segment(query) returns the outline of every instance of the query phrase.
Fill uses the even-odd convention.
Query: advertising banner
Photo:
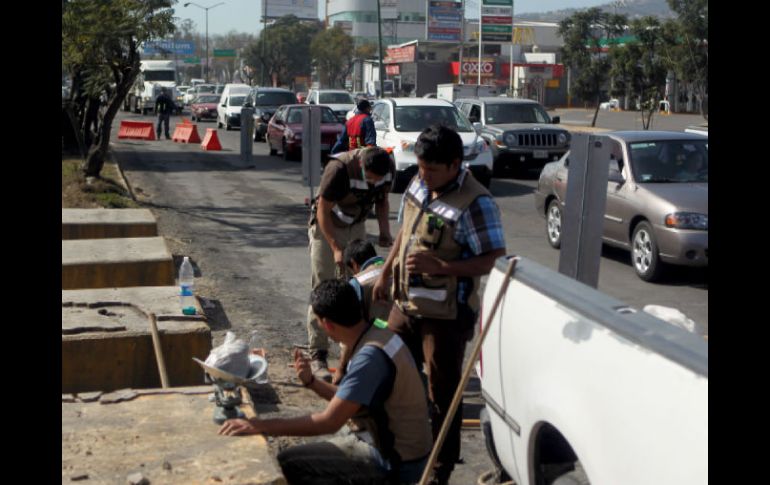
[[[318,20],[318,0],[268,0],[267,6],[266,18],[279,18],[283,16],[291,14],[301,19]]]
[[[147,55],[164,54],[169,54],[184,55],[189,56],[195,54],[195,43],[191,41],[158,40],[160,41],[148,41],[144,43],[142,47],[143,53]]]
[[[482,0],[481,13],[481,30],[482,42],[509,43],[513,41],[513,0]]]
[[[426,40],[433,41],[460,42],[462,35],[462,24],[463,18],[462,3],[458,1],[445,1],[429,0],[426,21]]]
[[[382,62],[385,64],[392,64],[410,62],[415,62],[416,45],[411,45],[406,47],[396,48],[390,48],[386,49],[386,55]]]

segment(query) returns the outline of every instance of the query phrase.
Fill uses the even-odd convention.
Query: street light
[[[184,4],[184,7],[188,7],[189,5],[193,5],[198,7],[204,9],[206,13],[206,67],[205,80],[208,84],[209,66],[209,52],[208,39],[209,41],[208,32],[208,12],[209,10],[225,3],[226,2],[221,2],[217,4],[208,7],[204,7],[194,2],[188,2]]]

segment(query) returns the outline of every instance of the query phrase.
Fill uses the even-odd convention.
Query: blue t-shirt
[[[385,352],[379,348],[372,345],[365,345],[350,360],[347,373],[340,383],[336,393],[336,397],[363,405],[368,407],[370,412],[377,421],[384,415],[384,402],[390,395],[395,379],[396,371],[395,366]]]

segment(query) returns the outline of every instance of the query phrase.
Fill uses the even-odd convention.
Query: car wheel
[[[576,462],[575,469],[567,473],[556,478],[550,485],[590,485],[590,482],[580,462]]]
[[[222,124],[217,118],[217,126],[220,130],[223,126]]]
[[[642,279],[646,281],[654,281],[660,276],[662,269],[662,264],[659,257],[657,244],[650,224],[646,221],[642,221],[635,227],[632,238],[631,256],[633,265],[637,275]]]
[[[191,121],[195,122],[196,120],[196,118],[193,114],[191,117]]]
[[[561,240],[562,211],[557,199],[553,199],[549,204],[546,213],[546,231],[549,244],[554,248],[559,249]]]
[[[225,127],[226,131],[230,131],[232,130],[232,126],[229,123],[225,122]]]

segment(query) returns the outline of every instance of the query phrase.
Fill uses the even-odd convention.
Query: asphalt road
[[[120,112],[114,124],[113,150],[138,199],[152,209],[158,218],[160,231],[176,257],[191,256],[196,268],[196,293],[203,296],[213,316],[212,327],[215,346],[223,340],[225,330],[231,329],[245,338],[254,329],[271,354],[271,379],[279,380],[292,378],[285,365],[292,343],[306,343],[305,319],[310,286],[306,223],[308,211],[303,201],[311,194],[309,188],[302,187],[300,162],[286,162],[278,157],[269,157],[266,143],[255,143],[252,162],[240,161],[240,131],[219,130],[218,135],[224,149],[220,152],[204,152],[197,143],[189,145],[164,141],[117,140],[117,129],[122,118],[150,120],[154,118]],[[648,303],[676,307],[707,328],[708,324],[708,287],[706,270],[673,270],[667,279],[657,284],[646,283],[635,276],[627,252],[604,248],[601,264],[599,289],[639,309]],[[558,267],[559,252],[551,248],[545,239],[545,220],[535,213],[533,192],[538,180],[533,176],[526,179],[494,179],[491,188],[502,214],[508,253],[527,257],[554,269]],[[491,468],[479,431],[463,431],[463,464],[457,467],[451,483],[465,485],[475,483],[477,475]],[[271,405],[266,413],[292,409],[306,412],[319,407],[295,391],[277,387],[278,405]],[[391,231],[394,236],[400,228],[396,220],[401,195],[390,194]],[[376,241],[378,223],[372,218],[366,222],[368,236]],[[478,412],[479,401],[470,398],[464,413],[469,416]],[[200,122],[198,128],[202,138],[206,128],[216,128],[215,122]],[[171,130],[179,118],[174,115]],[[379,248],[380,254],[385,255],[387,250]]]
[[[642,130],[643,126],[640,111],[624,111],[616,112],[600,110],[597,117],[596,127],[615,130]],[[662,115],[654,113],[650,127],[651,130],[661,130],[682,131],[691,125],[698,125],[706,122],[700,114],[680,114]],[[585,127],[590,125],[594,115],[594,109],[557,109],[548,112],[550,116],[561,116],[561,123],[566,124]]]

